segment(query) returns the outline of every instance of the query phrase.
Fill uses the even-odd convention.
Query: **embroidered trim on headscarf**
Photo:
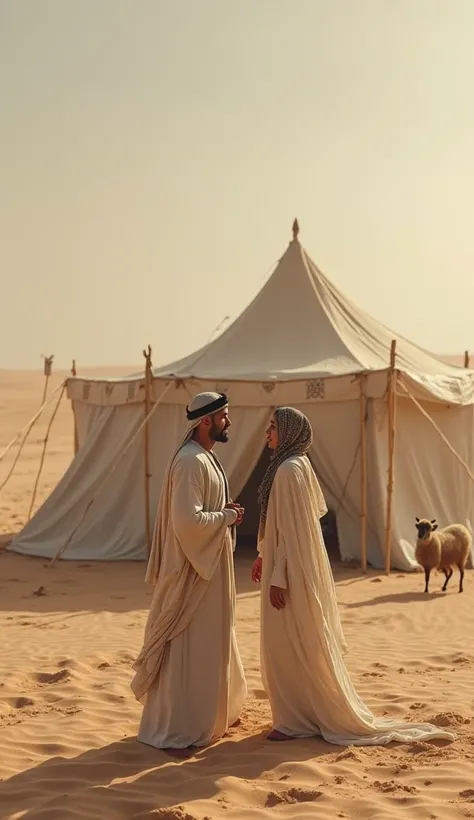
[[[263,531],[266,521],[268,504],[271,489],[275,475],[279,467],[283,462],[292,457],[306,454],[312,445],[312,428],[308,419],[302,412],[290,407],[282,407],[275,410],[274,416],[278,434],[278,444],[272,455],[271,460],[258,491],[258,501],[261,506],[260,525]]]

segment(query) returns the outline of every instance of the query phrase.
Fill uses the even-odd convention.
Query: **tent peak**
[[[298,220],[296,217],[295,219],[292,226],[293,238],[293,240],[296,241],[298,240],[299,230],[300,230]]]

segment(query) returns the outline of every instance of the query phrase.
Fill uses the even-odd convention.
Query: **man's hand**
[[[242,522],[244,516],[244,512],[245,512],[244,508],[239,505],[232,502],[230,502],[225,505],[225,509],[230,509],[235,510],[237,514],[237,518],[235,522],[237,526]]]
[[[284,608],[286,604],[286,590],[282,588],[272,585],[270,588],[270,601],[273,607],[279,610]]]
[[[261,580],[262,572],[262,559],[259,555],[255,561],[252,567],[252,581],[258,584]]]

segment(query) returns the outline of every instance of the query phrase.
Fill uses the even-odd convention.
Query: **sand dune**
[[[424,596],[421,575],[359,576],[356,570],[335,567],[339,603],[350,651],[346,659],[359,693],[377,713],[454,726],[460,737],[454,744],[407,744],[381,748],[336,748],[319,740],[274,744],[265,740],[271,717],[260,677],[258,653],[259,597],[249,578],[251,555],[238,555],[238,637],[251,692],[240,724],[221,742],[186,761],[177,762],[135,741],[140,709],[130,692],[131,663],[140,647],[151,592],[143,583],[144,565],[59,562],[52,570],[43,559],[26,558],[0,552],[0,622],[2,642],[0,693],[0,818],[38,820],[178,820],[284,818],[387,820],[403,815],[422,820],[474,817],[474,649],[471,636],[474,629],[473,575],[467,572],[464,595],[457,595],[455,584],[447,595],[440,594],[441,576],[435,576],[430,596]],[[18,529],[27,514],[47,419],[27,443],[17,471],[0,494],[0,534]],[[0,374],[0,449],[31,416],[41,400],[42,378],[37,374]],[[53,487],[72,456],[72,418],[65,403],[58,414],[37,502]],[[0,464],[0,485],[10,467]]]

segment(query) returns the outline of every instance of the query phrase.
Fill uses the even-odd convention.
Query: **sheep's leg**
[[[463,592],[463,586],[464,570],[465,569],[460,566],[458,566],[460,574],[459,593]]]
[[[426,593],[430,590],[428,590],[431,568],[425,568],[425,587],[424,592]]]
[[[453,571],[452,567],[448,568],[443,568],[443,571],[445,575],[445,582],[442,588],[442,591],[446,591],[447,586],[450,579],[453,573]]]

